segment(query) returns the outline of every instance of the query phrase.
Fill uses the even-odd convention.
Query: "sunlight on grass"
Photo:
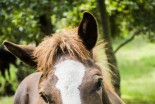
[[[6,96],[4,97],[0,97],[0,104],[13,104],[13,97],[10,97]]]
[[[143,41],[142,39],[137,39],[127,45],[120,50],[118,52],[116,55],[118,61],[118,65],[120,70],[121,76],[121,85],[122,97],[125,101],[128,104],[155,104],[155,86],[154,88],[155,84],[155,44],[150,43],[146,42],[146,40]],[[139,41],[141,42],[137,42],[137,40]]]

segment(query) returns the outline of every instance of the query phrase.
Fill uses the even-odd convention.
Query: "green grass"
[[[7,80],[12,86],[12,88],[14,91],[17,87],[18,83],[16,79],[16,75],[17,69],[12,65],[10,65],[10,75],[11,73],[10,79],[6,70],[6,73],[5,71],[6,79],[6,80],[3,78],[4,77],[0,77],[1,86],[0,87],[0,93],[2,94],[6,93],[4,91],[5,84],[5,81]],[[0,75],[1,75],[1,74],[0,73]]]
[[[124,47],[120,50],[118,52],[116,55],[118,61],[118,65],[120,70],[121,76],[121,87],[122,97],[125,101],[128,104],[155,104],[155,81],[155,44],[147,43],[147,40],[145,40],[137,38],[126,46]]]
[[[0,104],[13,104],[13,97],[10,97],[6,96],[4,97],[0,97]]]

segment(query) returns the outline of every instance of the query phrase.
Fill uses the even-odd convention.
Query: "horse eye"
[[[102,87],[102,80],[104,79],[100,78],[99,78],[96,84],[96,91],[99,91]]]
[[[47,96],[42,92],[39,93],[40,95],[47,104],[49,101]]]

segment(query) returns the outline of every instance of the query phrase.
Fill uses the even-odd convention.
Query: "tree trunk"
[[[53,30],[54,27],[51,22],[50,14],[49,16],[46,12],[45,14],[41,15],[38,17],[38,21],[40,26],[41,33],[39,37],[39,39],[41,39],[46,36],[50,35],[55,32]],[[37,46],[40,42],[37,38],[35,41],[35,42]]]
[[[51,35],[52,32],[53,34],[53,25],[51,24],[51,20],[50,15],[48,18],[46,14],[43,15],[42,14],[39,18],[39,22],[41,26],[40,25],[41,30],[44,34],[45,35]]]
[[[107,57],[107,61],[110,69],[112,73],[112,82],[114,86],[115,90],[118,95],[120,95],[120,76],[119,71],[117,66],[116,57],[115,57],[111,42],[111,32],[109,20],[108,13],[107,15],[106,9],[105,0],[96,0],[97,2],[97,6],[99,10],[101,18],[102,23],[101,24],[103,32],[103,38],[106,43],[105,48],[105,50],[106,48],[105,53]]]

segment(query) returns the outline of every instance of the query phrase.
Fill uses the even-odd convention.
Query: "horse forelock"
[[[90,52],[87,50],[83,44],[82,40],[80,39],[79,38],[77,34],[77,29],[72,29],[74,30],[64,31],[63,32],[56,34],[52,34],[54,35],[44,38],[43,40],[36,48],[34,52],[34,57],[36,57],[38,64],[38,70],[41,71],[45,72],[47,73],[54,65],[62,55],[67,55],[72,58],[79,61],[83,62],[91,58],[90,56]]]

